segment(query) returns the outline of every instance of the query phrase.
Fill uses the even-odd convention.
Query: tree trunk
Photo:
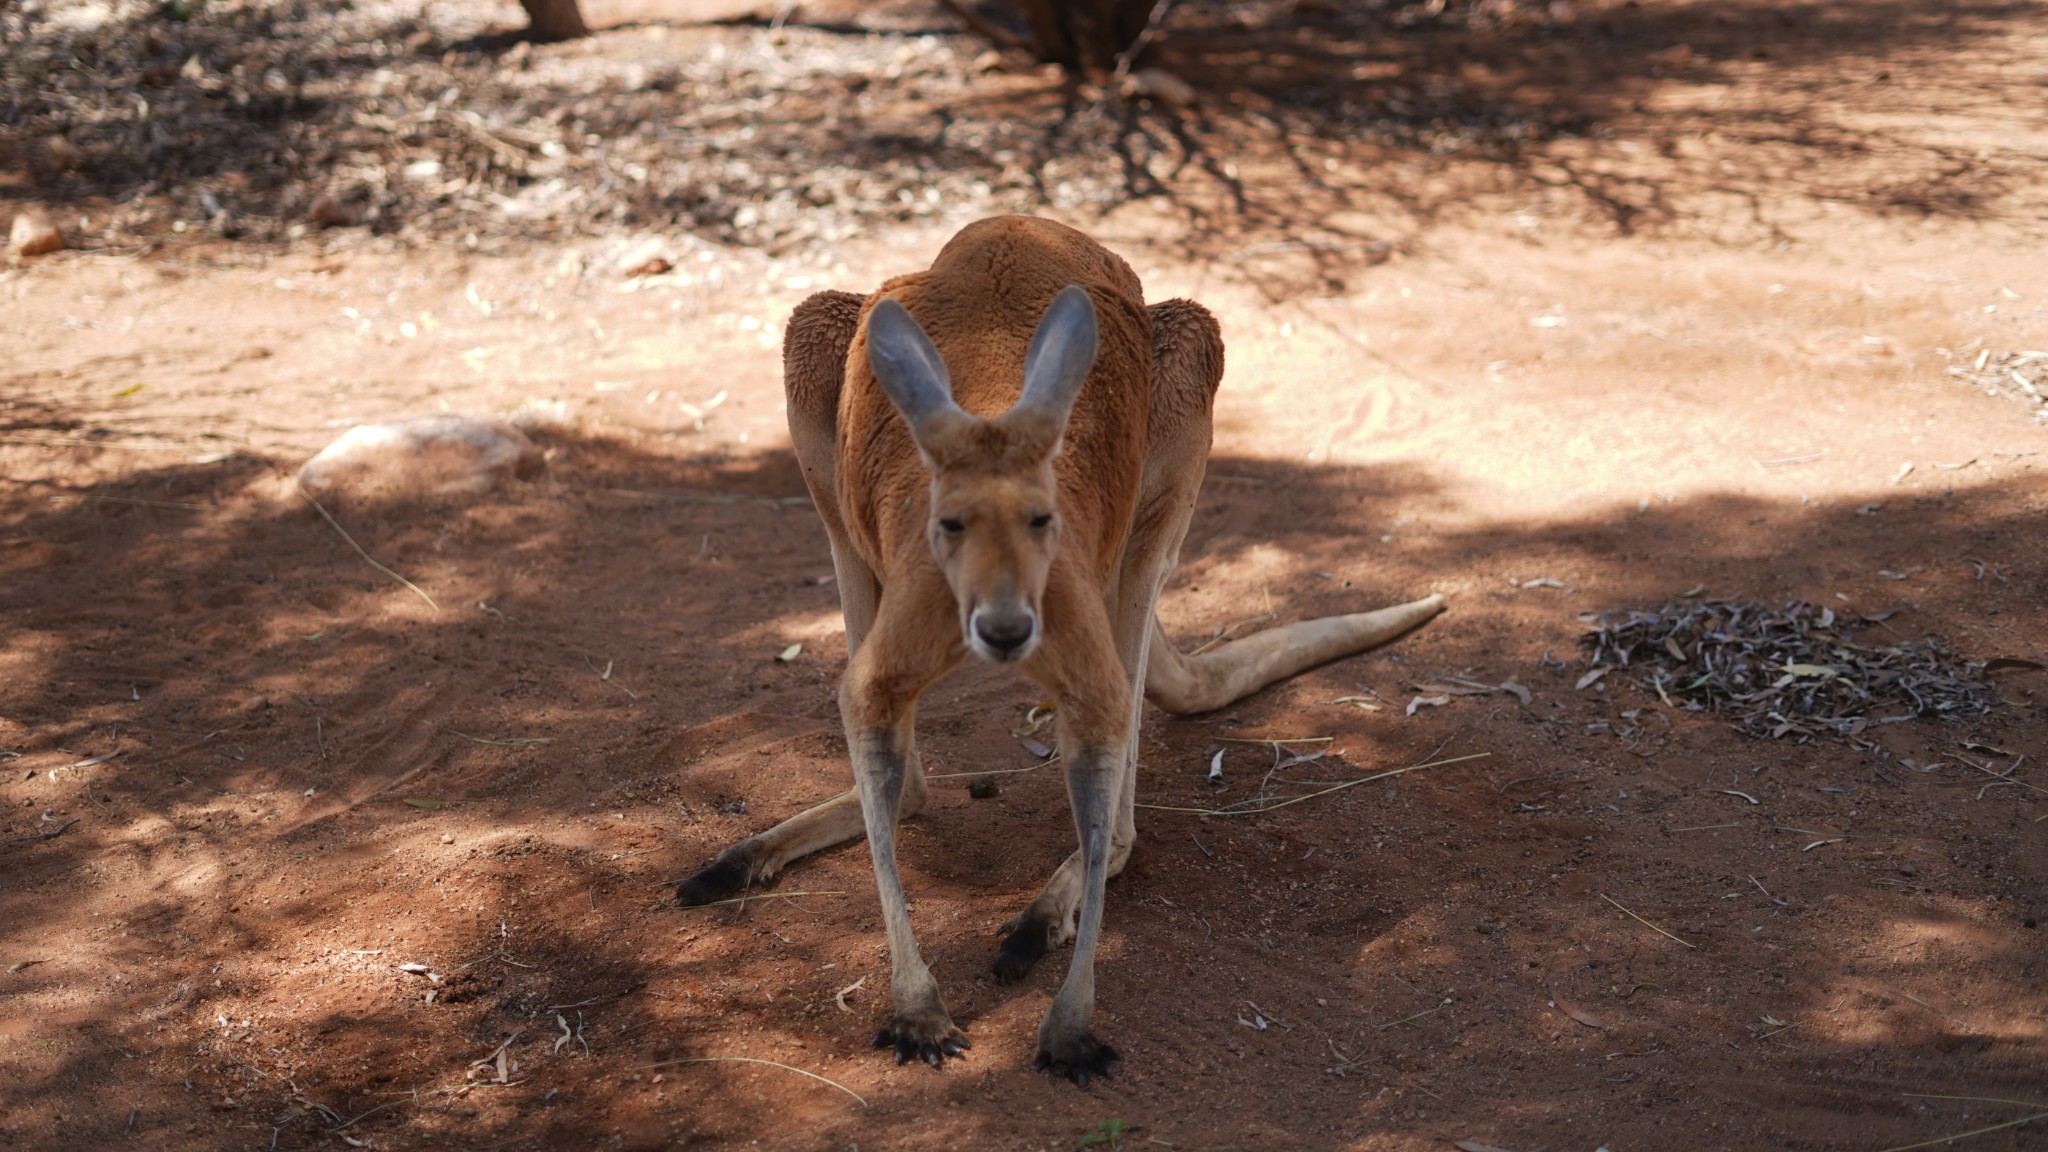
[[[1072,72],[1113,70],[1119,54],[1129,48],[1143,31],[1153,6],[1153,0],[1018,0],[1037,44],[1041,61],[1059,63]]]
[[[577,0],[519,0],[529,17],[530,25],[529,30],[530,38],[537,41],[555,41],[585,37],[589,34],[589,29],[581,15]]]

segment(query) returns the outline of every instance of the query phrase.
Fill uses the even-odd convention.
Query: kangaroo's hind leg
[[[820,292],[807,299],[791,316],[784,345],[784,379],[791,439],[808,488],[829,537],[851,659],[873,626],[880,595],[879,583],[869,567],[850,546],[840,515],[835,475],[837,410],[848,352],[865,298],[846,292]],[[677,899],[688,907],[736,896],[753,883],[770,880],[795,859],[864,835],[863,817],[856,792],[850,790],[726,848],[713,863],[680,883]],[[927,792],[922,767],[913,744],[906,759],[898,817],[912,816],[924,806]]]

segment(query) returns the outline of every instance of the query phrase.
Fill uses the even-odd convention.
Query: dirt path
[[[1101,1029],[1128,1057],[1121,1076],[1082,1092],[1029,1071],[1029,1043],[1065,958],[1002,990],[987,975],[997,926],[1031,895],[1072,838],[1061,783],[1010,736],[1035,698],[1009,677],[971,668],[938,686],[920,713],[938,792],[901,847],[921,942],[976,1048],[944,1072],[892,1066],[865,1045],[886,1010],[884,943],[863,849],[827,852],[745,907],[676,910],[668,886],[730,841],[846,786],[833,687],[845,654],[825,547],[782,430],[777,337],[792,306],[818,287],[860,288],[929,260],[951,223],[918,219],[783,254],[662,233],[669,272],[626,278],[647,232],[468,247],[345,230],[262,247],[195,235],[143,252],[66,253],[0,276],[0,1145],[27,1148],[503,1147],[1068,1148],[1120,1120],[1122,1148],[1765,1148],[1886,1149],[2020,1119],[2048,1100],[2046,673],[2003,676],[1989,716],[1874,725],[1855,739],[1756,741],[1612,677],[1581,689],[1580,614],[1701,595],[1808,601],[1861,617],[1877,642],[1940,637],[1974,660],[2048,654],[2048,434],[2026,396],[1962,384],[1948,370],[2047,347],[2039,10],[1975,8],[1953,53],[1864,46],[1768,72],[1703,34],[1725,70],[1639,77],[1605,134],[1560,142],[1515,176],[1414,162],[1460,213],[1372,211],[1388,243],[1338,269],[1263,234],[1214,259],[1189,259],[1177,207],[1142,201],[1081,221],[1128,255],[1154,297],[1194,294],[1222,316],[1230,355],[1210,476],[1163,616],[1184,647],[1270,610],[1284,620],[1446,592],[1451,611],[1387,651],[1321,668],[1215,716],[1146,719],[1141,802],[1210,808],[1272,788],[1273,738],[1319,738],[1326,755],[1278,775],[1332,784],[1433,759],[1467,758],[1242,819],[1146,811],[1131,869],[1113,885],[1101,964]],[[370,568],[290,490],[289,471],[352,422],[440,410],[545,413],[546,476],[484,503],[355,507],[340,518],[362,547],[430,593],[434,607]],[[1800,168],[1797,134],[1699,133],[1688,109],[1789,107],[1879,143]],[[1963,199],[1902,208],[1901,175],[1922,159],[1982,154]],[[1874,1],[1785,25],[1778,61],[1825,38],[1810,21],[1907,19]],[[1529,689],[1407,709],[1418,685],[1445,674]],[[1661,222],[1599,209],[1629,189],[1658,188]],[[1974,1136],[1972,1150],[2032,1147],[2033,1127]],[[622,28],[590,52],[624,52],[652,33]],[[995,770],[999,796],[970,800],[965,777]]]

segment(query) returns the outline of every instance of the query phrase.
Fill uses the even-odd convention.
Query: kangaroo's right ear
[[[867,345],[869,364],[881,387],[908,424],[914,440],[928,459],[932,455],[930,442],[966,414],[953,399],[948,374],[940,354],[923,329],[901,304],[893,298],[884,298],[875,305],[868,316]]]

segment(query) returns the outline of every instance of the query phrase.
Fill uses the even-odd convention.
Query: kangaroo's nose
[[[1020,606],[1002,607],[991,606],[977,609],[973,615],[973,626],[976,637],[996,653],[1006,656],[1015,652],[1030,641],[1035,632],[1036,622],[1033,614]]]

